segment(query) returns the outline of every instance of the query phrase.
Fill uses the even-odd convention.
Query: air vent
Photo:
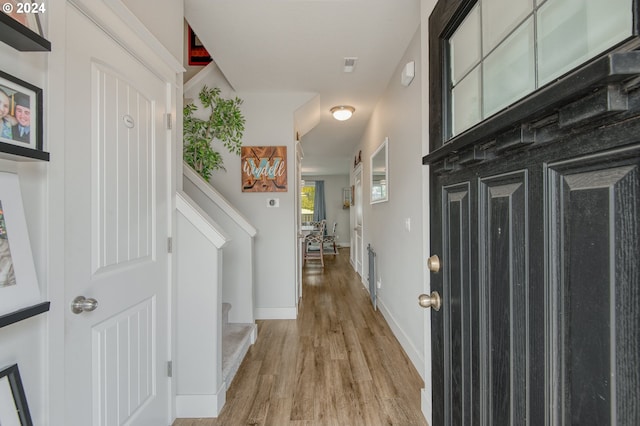
[[[355,57],[345,57],[344,60],[344,72],[347,73],[353,72],[354,69],[359,58]]]

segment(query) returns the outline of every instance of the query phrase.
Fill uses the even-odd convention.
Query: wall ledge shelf
[[[16,21],[5,13],[0,13],[0,40],[19,51],[23,51],[36,52],[36,51],[45,52],[51,51],[51,45],[50,41],[44,38],[35,32]]]
[[[46,301],[35,305],[20,309],[11,313],[0,316],[0,328],[13,324],[18,322],[35,316],[45,312],[49,311],[50,307],[50,302]]]
[[[49,152],[42,151],[2,142],[0,142],[0,159],[24,162],[33,161],[49,161],[50,157]]]

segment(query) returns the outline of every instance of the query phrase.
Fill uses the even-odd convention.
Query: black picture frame
[[[43,89],[0,70],[0,151],[15,155],[36,158],[43,157]],[[15,114],[21,115],[18,111],[27,109],[30,115],[29,130],[24,135],[19,133],[18,126],[21,124]],[[2,105],[8,102],[8,113],[2,113]],[[7,126],[11,126],[11,132],[6,130]]]
[[[198,37],[190,26],[188,26],[189,37],[188,52],[188,64],[191,66],[204,66],[208,64],[212,61],[212,58]]]
[[[19,421],[21,426],[33,426],[33,424],[22,382],[17,364],[14,364],[0,371],[0,424],[15,424],[16,419]]]

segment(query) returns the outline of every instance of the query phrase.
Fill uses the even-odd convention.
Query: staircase
[[[182,190],[176,194],[176,269],[177,277],[176,312],[177,334],[176,375],[176,416],[187,418],[216,417],[226,402],[226,392],[249,348],[257,339],[257,327],[254,322],[253,311],[253,240],[256,231],[244,222],[239,214],[210,186],[187,184],[192,181],[185,178],[185,188],[194,195],[195,200]]]
[[[231,323],[228,322],[229,312],[232,307],[230,303],[222,303],[222,317],[223,321],[222,328],[222,376],[227,388],[231,383],[240,365],[251,345],[255,342],[257,334],[257,328],[256,324]]]

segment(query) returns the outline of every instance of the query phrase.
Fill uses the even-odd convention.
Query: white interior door
[[[167,246],[168,226],[168,196],[167,145],[171,137],[163,126],[167,103],[166,85],[120,45],[72,6],[67,6],[67,36],[65,147],[65,295],[69,303],[78,296],[94,299],[98,302],[96,310],[74,313],[68,308],[65,319],[66,426],[109,425],[168,425],[170,420],[169,381],[166,371],[169,353],[168,262]]]

